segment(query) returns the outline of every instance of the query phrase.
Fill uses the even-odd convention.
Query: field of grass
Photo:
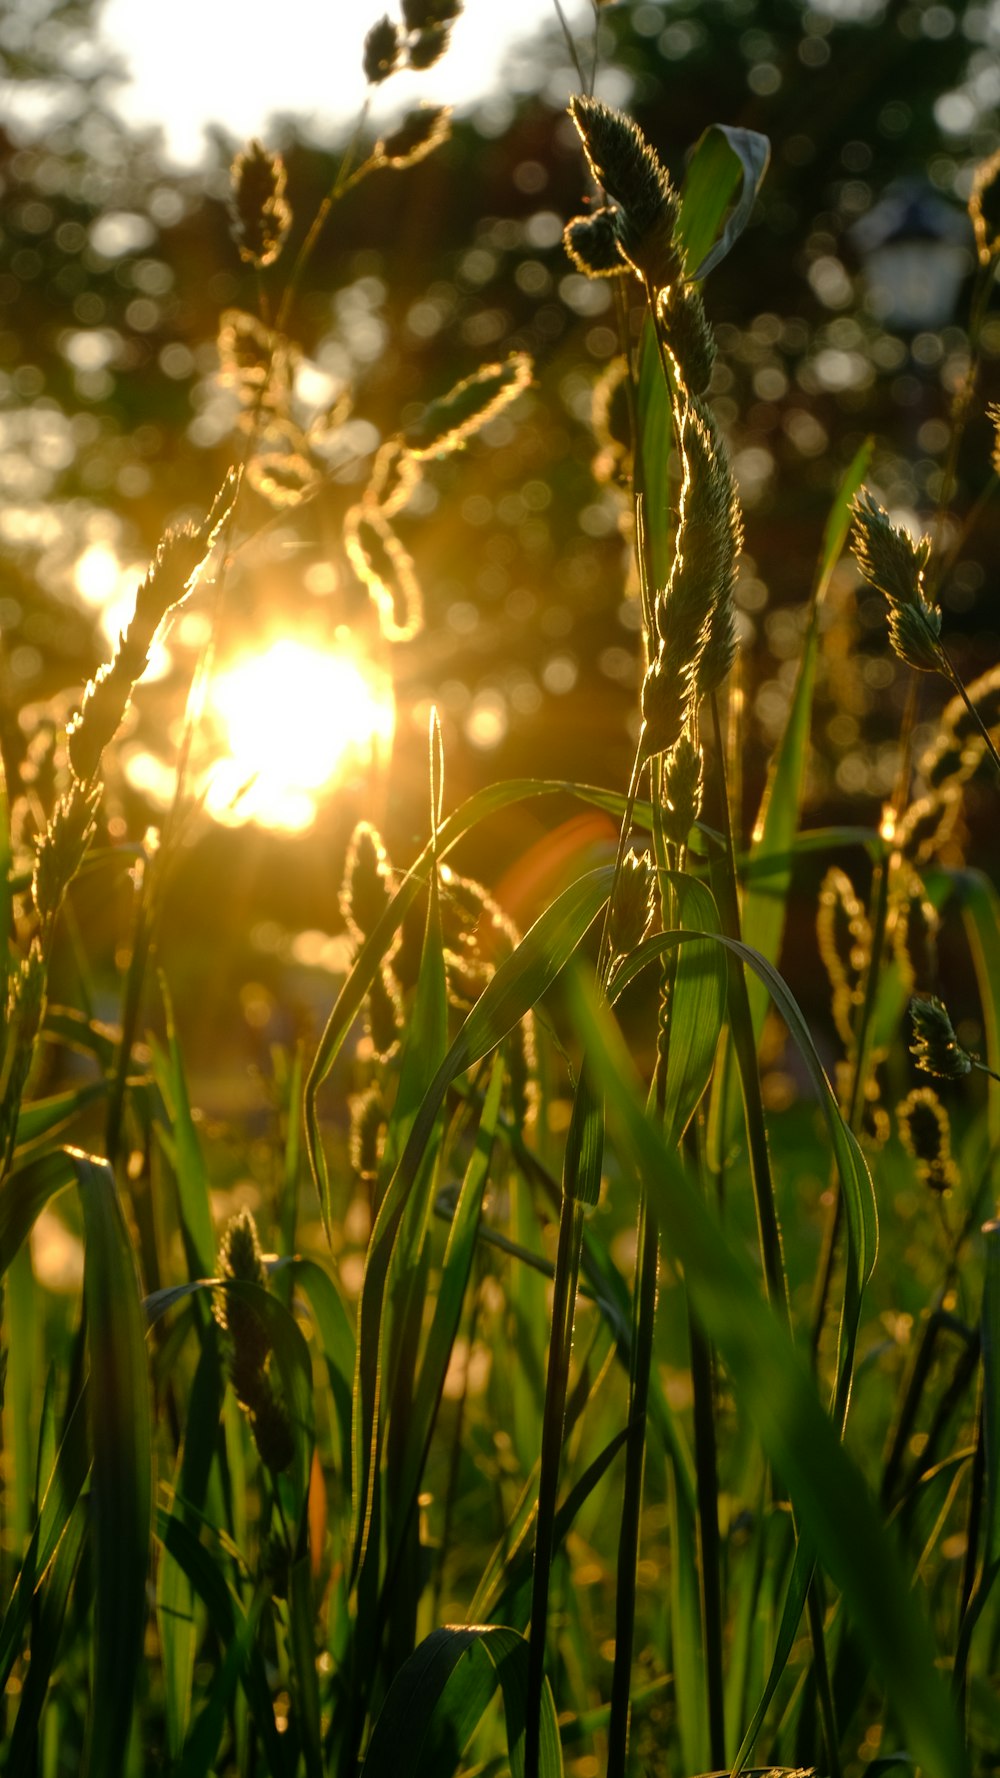
[[[102,804],[108,761],[154,642],[200,584],[221,616],[253,489],[291,523],[321,477],[292,400],[295,297],[310,254],[346,192],[406,173],[447,139],[448,114],[427,109],[369,148],[362,133],[290,268],[282,257],[294,200],[280,157],[252,143],[233,165],[233,248],[256,278],[260,310],[223,317],[220,360],[241,408],[231,471],[198,525],[167,532],[115,653],[3,803],[0,1254],[4,1364],[0,1656],[6,1697],[0,1772],[27,1778],[233,1775],[241,1778],[684,1777],[723,1772],[948,1778],[1000,1769],[1000,1240],[995,1179],[1000,1136],[1000,905],[994,880],[962,859],[952,838],[973,775],[997,795],[1000,676],[962,685],[939,602],[952,563],[947,484],[919,539],[882,508],[864,444],[831,497],[792,693],[752,835],[744,840],[730,777],[742,750],[734,587],[743,533],[738,489],[712,405],[711,272],[744,232],[769,160],[763,136],[712,124],[694,147],[678,190],[630,117],[587,96],[586,64],[570,112],[580,143],[581,212],[564,234],[576,270],[611,282],[622,347],[595,399],[596,447],[615,457],[642,662],[632,781],[600,785],[539,776],[488,784],[454,807],[439,721],[428,723],[420,849],[392,860],[372,822],[358,823],[343,863],[340,906],[353,960],[333,982],[318,1044],[275,1051],[255,1211],[233,1203],[225,1142],[200,1115],[157,949],[187,831],[203,816],[192,760],[213,654],[207,645],[180,732],[173,803],[141,847],[117,845]],[[884,644],[911,674],[896,783],[877,826],[803,827],[814,693],[831,577],[848,551],[885,610]],[[422,624],[417,568],[397,524],[424,478],[517,405],[534,367],[516,351],[453,386],[379,445],[346,518],[343,547],[389,652]],[[605,816],[621,837],[564,871],[526,932],[461,864],[464,843],[517,806],[568,803]],[[79,885],[109,867],[131,877],[113,1026],[55,991],[67,942],[87,952],[75,909]],[[373,88],[405,60],[442,54],[458,0],[414,0],[369,33],[363,75]],[[825,1021],[814,1033],[779,967],[791,919],[816,931]],[[986,164],[970,199],[979,253],[972,344],[994,285],[996,163]],[[80,1291],[51,1288],[58,1243],[83,1261]],[[953,416],[953,456],[975,402],[974,371]],[[917,697],[938,738],[912,746]]]

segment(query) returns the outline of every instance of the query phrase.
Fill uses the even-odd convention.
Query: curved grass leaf
[[[425,846],[375,927],[359,951],[354,968],[344,984],[329,1017],[308,1074],[303,1097],[307,1149],[327,1234],[332,1226],[331,1182],[322,1145],[317,1096],[362,1005],[380,964],[413,901],[428,884],[435,856],[440,862],[463,836],[489,817],[521,801],[547,795],[566,794],[577,796],[621,818],[627,798],[565,780],[548,780],[528,778],[488,786],[473,795],[438,827],[434,842]]]
[[[20,1649],[30,1616],[33,1598],[57,1552],[86,1481],[90,1465],[90,1453],[85,1389],[67,1418],[65,1430],[54,1460],[30,1540],[0,1626],[0,1691],[5,1689]]]
[[[528,1643],[514,1630],[499,1626],[445,1627],[436,1630],[422,1642],[394,1680],[373,1731],[360,1778],[397,1778],[404,1769],[408,1778],[451,1778],[498,1685],[503,1695],[511,1778],[523,1778],[526,1686]],[[562,1758],[554,1707],[546,1684],[543,1709],[539,1778],[562,1778]]]
[[[156,1534],[162,1545],[182,1568],[205,1607],[222,1646],[228,1650],[238,1639],[247,1652],[238,1673],[255,1727],[263,1742],[271,1778],[291,1778],[290,1764],[282,1736],[278,1733],[265,1665],[258,1644],[243,1634],[247,1616],[225,1580],[221,1558],[204,1546],[180,1517],[161,1508],[157,1511]]]
[[[38,1216],[52,1198],[77,1180],[77,1168],[68,1150],[60,1149],[48,1152],[14,1169],[0,1184],[0,1279],[4,1275],[29,1234]]]
[[[683,182],[678,233],[686,253],[690,279],[702,281],[725,257],[747,225],[769,162],[770,144],[764,135],[749,129],[714,123],[704,132],[692,152]],[[719,235],[718,231],[738,184],[741,194]]]
[[[145,1330],[134,1257],[111,1169],[103,1162],[70,1150],[81,1193],[85,1233],[84,1296],[91,1384],[87,1396],[93,1458],[91,1487],[95,1588],[92,1691],[83,1772],[113,1778],[124,1770],[136,1683],[143,1657],[151,1514],[151,1411],[145,1345]]]
[[[859,1473],[846,1452],[783,1328],[759,1295],[757,1283],[733,1249],[702,1198],[643,1111],[638,1083],[618,1032],[577,984],[573,1002],[577,1025],[598,1070],[617,1132],[630,1161],[640,1170],[660,1220],[665,1244],[681,1263],[695,1314],[725,1363],[741,1406],[794,1504],[803,1531],[841,1592],[910,1744],[930,1778],[962,1778],[968,1770],[960,1729],[936,1663],[930,1635],[898,1556]]]
[[[819,651],[819,615],[833,572],[842,553],[850,524],[852,501],[867,472],[874,444],[868,438],[857,451],[841,482],[827,520],[800,663],[784,732],[772,758],[754,830],[750,858],[755,868],[743,900],[741,915],[742,938],[774,965],[778,965],[793,855],[807,764],[814,685]],[[766,1008],[764,985],[750,981],[748,990],[755,1035],[759,1039]],[[765,859],[785,860],[762,881],[757,873]]]
[[[68,1125],[82,1112],[106,1097],[108,1085],[103,1081],[85,1083],[73,1089],[23,1104],[18,1117],[16,1142],[18,1151],[23,1151],[43,1140],[50,1139]]]
[[[614,872],[610,865],[576,880],[543,914],[497,970],[466,1019],[425,1094],[398,1165],[380,1206],[368,1251],[360,1310],[356,1391],[357,1506],[360,1516],[353,1566],[355,1576],[363,1558],[371,1528],[380,1419],[386,1279],[406,1207],[449,1084],[501,1042],[558,977],[607,900]]]
[[[318,1262],[299,1256],[278,1259],[268,1270],[276,1277],[289,1276],[306,1297],[315,1320],[327,1369],[339,1442],[335,1460],[339,1462],[345,1494],[349,1497],[351,1486],[351,1436],[353,1388],[356,1359],[354,1327],[335,1284]]]

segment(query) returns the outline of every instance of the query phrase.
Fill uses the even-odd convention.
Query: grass
[[[860,451],[832,496],[793,695],[749,846],[739,842],[725,764],[741,512],[708,396],[714,342],[699,288],[746,224],[768,157],[762,138],[714,125],[696,146],[678,191],[630,119],[580,94],[571,109],[585,160],[606,197],[567,228],[577,268],[615,281],[620,317],[641,316],[641,343],[621,360],[631,422],[630,510],[644,654],[635,767],[628,787],[533,778],[490,785],[448,811],[439,729],[429,731],[426,845],[402,870],[365,824],[345,861],[342,907],[355,952],[314,1052],[275,1063],[283,1135],[271,1204],[216,1226],[212,1154],[196,1119],[167,986],[150,969],[184,824],[198,814],[187,771],[198,699],[181,746],[176,799],[157,848],[136,864],[131,956],[120,983],[120,1028],[48,999],[50,964],[74,883],[96,853],[104,763],[158,630],[210,564],[224,589],[251,484],[284,511],[320,485],[291,409],[287,338],[305,260],[343,193],[365,179],[398,175],[443,139],[445,115],[421,116],[365,155],[360,133],[284,284],[274,283],[291,218],[281,162],[254,144],[235,165],[236,240],[260,283],[260,315],[225,322],[226,370],[243,400],[244,451],[200,527],[164,539],[116,655],[83,695],[41,820],[4,820],[5,973],[0,1230],[6,1350],[2,1667],[5,1772],[362,1778],[783,1771],[960,1778],[999,1759],[997,1571],[1000,1566],[1000,1250],[990,1187],[1000,1138],[998,893],[986,876],[940,857],[946,821],[975,758],[995,758],[993,682],[963,688],[941,632],[938,555],[899,530],[864,486],[871,453]],[[852,530],[860,568],[887,601],[887,647],[950,685],[934,758],[908,758],[879,831],[800,829],[824,597]],[[346,552],[392,644],[421,622],[416,569],[393,524],[419,478],[518,396],[531,371],[518,353],[455,386],[380,448],[347,523]],[[569,795],[614,816],[617,852],[563,884],[524,935],[452,859],[464,839],[517,803]],[[823,860],[821,942],[842,1054],[835,1081],[778,964],[800,860]],[[33,1269],[28,1236],[53,1199],[77,1196],[85,1256],[79,1318],[60,1330]],[[986,1056],[968,1054],[938,999],[932,939],[964,928],[981,1008]],[[375,28],[365,56],[370,85],[444,44],[453,7],[429,2]],[[786,1111],[768,1102],[761,1056],[777,1017],[805,1089]],[[40,1055],[83,1056],[83,1074],[41,1097],[33,1086]],[[892,1133],[893,1109],[912,1085],[907,1006],[915,992],[923,1077]],[[997,250],[982,233],[981,320]]]

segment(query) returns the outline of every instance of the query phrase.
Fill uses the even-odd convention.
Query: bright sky
[[[364,93],[360,60],[366,31],[386,10],[398,17],[394,0],[259,0],[171,0],[167,6],[150,5],[149,0],[106,0],[101,15],[101,37],[124,58],[133,78],[118,90],[116,107],[134,123],[163,123],[169,156],[187,164],[201,159],[204,124],[217,121],[241,139],[264,132],[269,115],[283,111],[311,117],[317,129],[355,115]],[[449,50],[437,67],[424,75],[396,74],[376,96],[375,118],[421,100],[472,103],[495,86],[509,48],[555,18],[554,0],[466,0],[465,12],[455,25]],[[573,20],[592,19],[591,6],[575,0],[564,9]]]

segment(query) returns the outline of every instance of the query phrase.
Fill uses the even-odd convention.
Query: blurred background
[[[199,740],[205,802],[175,874],[160,947],[191,1062],[220,1118],[246,1098],[248,1069],[267,1071],[271,1046],[315,1038],[347,956],[337,896],[347,837],[361,814],[377,822],[395,864],[407,865],[428,835],[427,721],[432,704],[442,715],[448,808],[483,783],[529,773],[625,788],[634,745],[640,649],[615,451],[592,427],[595,390],[619,350],[610,285],[581,278],[563,254],[562,229],[588,197],[585,163],[564,107],[579,84],[555,10],[536,0],[515,6],[468,0],[448,54],[432,73],[387,80],[361,130],[366,143],[425,97],[456,104],[451,140],[414,169],[376,174],[339,204],[309,263],[290,320],[292,401],[313,455],[247,491],[223,599],[201,588],[159,647],[119,745],[106,808],[113,851],[94,863],[73,904],[108,1019],[131,899],[127,856],[169,802],[188,686],[199,652],[214,633],[218,665]],[[138,4],[12,0],[0,21],[0,740],[9,780],[31,786],[49,724],[69,713],[112,644],[164,525],[201,516],[245,442],[225,350],[233,310],[273,316],[287,270],[353,136],[364,97],[360,47],[376,8],[316,24],[317,8],[270,9],[172,6],[162,20]],[[644,0],[569,13],[585,70],[597,51],[597,95],[631,110],[679,184],[688,150],[714,121],[766,132],[773,159],[752,224],[703,292],[720,348],[711,397],[730,444],[746,513],[746,548],[739,586],[742,806],[748,832],[788,706],[824,523],[838,480],[866,434],[876,439],[871,481],[895,517],[926,527],[943,497],[953,403],[969,369],[968,297],[976,260],[966,204],[975,167],[1000,146],[1000,6],[932,0]],[[517,348],[535,359],[535,384],[464,450],[430,466],[398,524],[422,589],[424,624],[409,640],[386,642],[343,548],[343,528],[379,445],[458,379]],[[887,648],[883,608],[844,561],[828,599],[806,821],[875,824],[895,778],[908,675]],[[1000,397],[1000,311],[982,326],[980,370],[943,534],[960,543],[941,593],[947,638],[967,682],[998,659],[997,516],[988,502],[964,541],[957,527],[995,482],[988,403]],[[565,864],[609,845],[612,824],[565,798],[529,804],[497,821],[459,857],[527,925]],[[294,221],[283,259],[260,277],[240,260],[229,229],[229,164],[250,132],[284,155]],[[988,829],[974,781],[952,848],[987,855]],[[793,985],[810,997],[812,913],[793,937]],[[916,744],[932,738],[946,689],[924,686]]]

